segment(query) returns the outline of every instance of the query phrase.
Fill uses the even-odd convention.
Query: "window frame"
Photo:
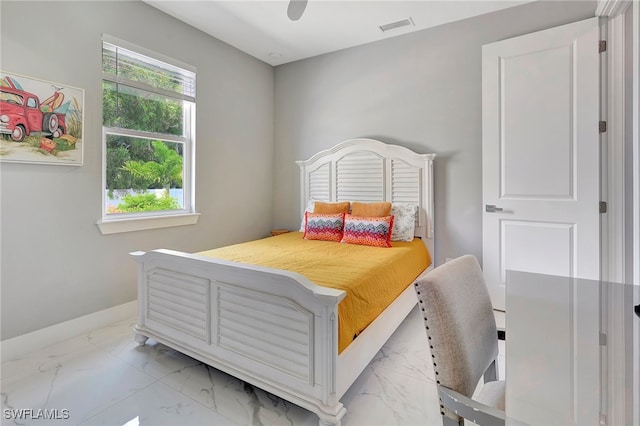
[[[195,211],[195,129],[196,103],[195,96],[184,95],[174,92],[154,87],[153,93],[183,101],[183,135],[175,135],[108,126],[102,125],[101,218],[96,223],[102,234],[108,234],[169,227],[196,224],[200,215]],[[183,208],[178,210],[155,211],[130,213],[107,214],[107,206],[105,192],[106,188],[107,160],[107,138],[109,134],[145,139],[182,144],[183,150]],[[125,41],[103,35],[102,46],[107,43],[180,69],[187,72],[193,73],[195,82],[196,71],[194,67]],[[107,81],[147,91],[151,90],[148,85],[103,72],[101,82]],[[103,109],[105,100],[101,95]]]

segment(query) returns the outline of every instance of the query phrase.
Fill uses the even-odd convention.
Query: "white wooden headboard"
[[[296,161],[300,169],[301,189],[301,212],[304,212],[307,202],[311,198],[322,201],[355,201],[370,202],[383,201],[415,203],[418,207],[415,235],[423,239],[430,252],[432,259],[435,260],[433,243],[434,229],[433,160],[436,154],[418,154],[402,146],[386,144],[372,139],[353,139],[342,142],[330,149],[319,152],[306,161]]]

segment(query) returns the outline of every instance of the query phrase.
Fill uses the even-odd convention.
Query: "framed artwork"
[[[66,85],[0,71],[0,161],[10,162],[82,166],[83,162],[83,130],[84,90]]]

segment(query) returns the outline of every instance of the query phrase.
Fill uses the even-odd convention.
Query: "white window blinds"
[[[103,79],[119,84],[195,103],[196,92],[195,81],[196,74],[188,70],[139,53],[137,53],[103,40],[102,58],[103,68]]]

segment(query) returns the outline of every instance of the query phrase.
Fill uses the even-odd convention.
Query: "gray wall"
[[[165,247],[188,251],[196,251],[267,235],[272,224],[273,176],[273,132],[274,72],[273,68],[138,1],[82,2],[16,2],[3,0],[0,4],[1,23],[0,63],[3,71],[35,77],[85,89],[84,166],[78,167],[1,163],[1,337],[6,339],[133,300],[136,296],[134,262],[127,257],[127,252]],[[201,215],[198,225],[102,236],[95,224],[101,214],[101,38],[103,33],[134,43],[197,67],[197,145],[196,206]]]
[[[436,264],[442,263],[447,258],[469,253],[482,258],[481,118],[481,48],[484,44],[594,16],[595,2],[538,2],[499,12],[309,59],[277,67],[275,75],[276,98],[275,103],[275,167],[274,226],[294,228],[299,222],[299,179],[295,160],[306,159],[319,150],[328,148],[343,140],[360,137],[370,137],[405,146],[421,153],[436,153],[435,169],[436,225]]]

